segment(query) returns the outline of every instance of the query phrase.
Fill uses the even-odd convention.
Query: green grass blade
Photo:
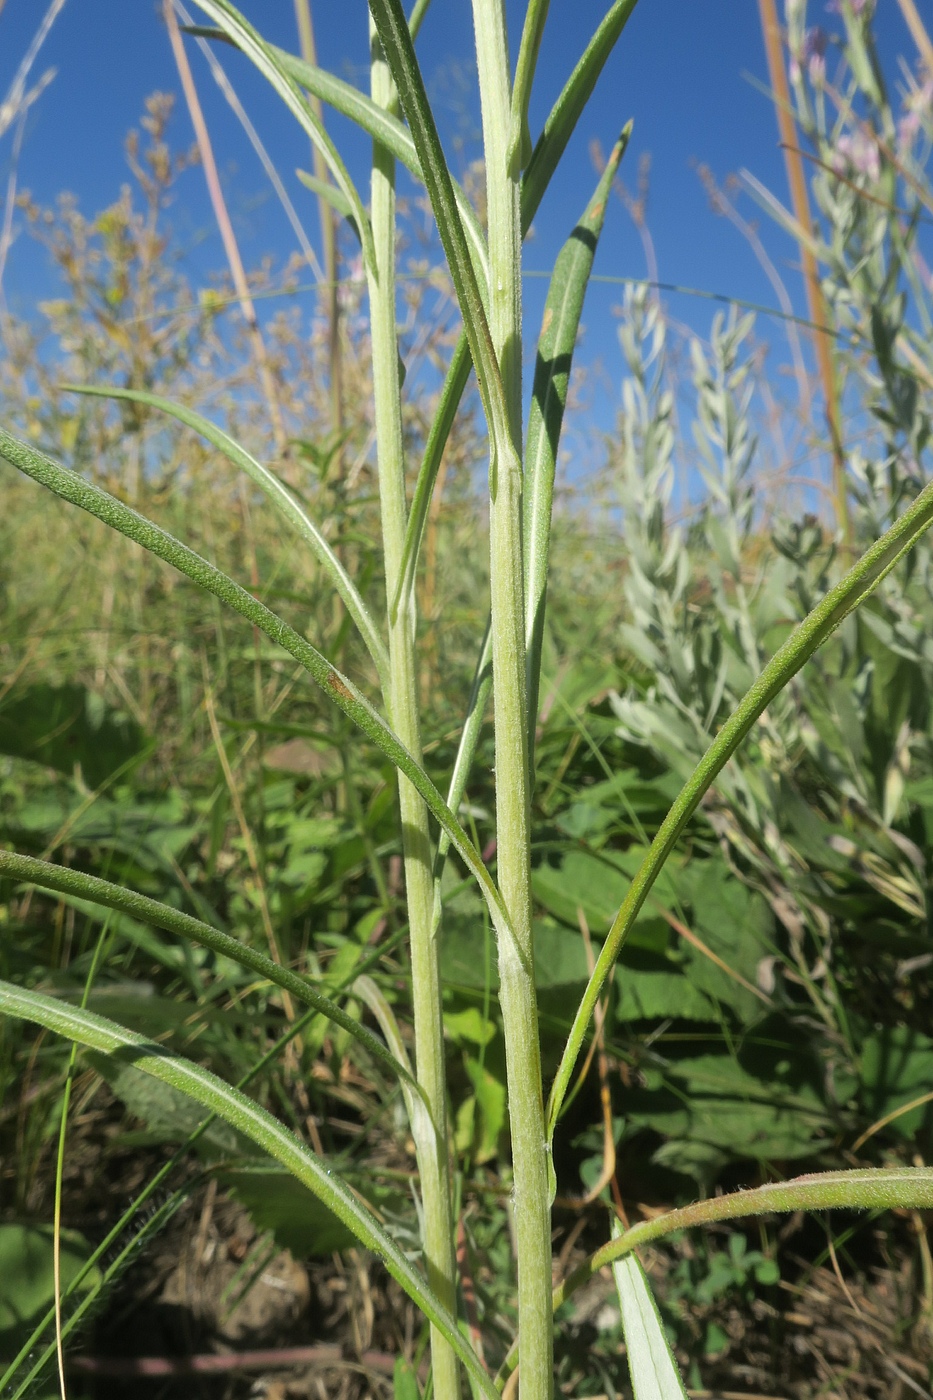
[[[512,95],[510,135],[509,140],[509,165],[513,178],[529,163],[532,153],[532,146],[528,122],[528,111],[535,70],[548,12],[550,0],[528,0]]]
[[[324,160],[335,181],[352,208],[360,233],[367,266],[375,266],[372,235],[365,207],[345,166],[326,130],[306,100],[299,86],[283,66],[276,53],[228,0],[195,0],[198,5],[253,63],[268,81],[295,117]]]
[[[841,623],[870,594],[933,522],[933,482],[925,487],[908,510],[869,549],[797,627],[772,658],[725,723],[675,800],[651,845],[606,938],[576,1016],[551,1090],[547,1120],[550,1141],[596,1004],[620,950],[651,889],[679,837],[707,790],[771,701]]]
[[[373,618],[355,585],[325,538],[279,478],[213,422],[197,412],[158,395],[139,390],[66,384],[61,387],[71,392],[107,398],[124,399],[154,407],[201,434],[233,464],[248,475],[311,548],[318,561],[326,571],[354,621],[376,667],[383,693],[387,691],[389,667],[387,650]]]
[[[933,1167],[901,1167],[858,1169],[812,1174],[710,1198],[640,1222],[593,1253],[554,1290],[555,1309],[601,1269],[650,1242],[682,1230],[732,1219],[742,1219],[757,1215],[835,1209],[860,1210],[916,1210],[933,1208]]]
[[[533,762],[546,600],[554,479],[569,378],[583,304],[613,180],[629,140],[632,123],[628,123],[617,142],[585,212],[557,257],[548,291],[539,341],[525,452],[525,482],[523,495],[526,669],[528,705],[529,763]]]
[[[351,206],[342,193],[329,179],[319,179],[309,172],[297,168],[295,173],[300,182],[319,199],[324,199],[337,214],[346,221],[359,241],[360,235]]]
[[[491,1400],[497,1400],[497,1394],[468,1343],[461,1336],[455,1319],[443,1308],[429,1286],[368,1209],[320,1159],[264,1108],[205,1069],[188,1061],[98,1015],[66,1005],[50,997],[0,981],[0,1012],[38,1024],[82,1045],[113,1056],[166,1083],[224,1119],[292,1173],[330,1209],[364,1246],[380,1257],[386,1267],[424,1315],[444,1334],[475,1382]]]
[[[600,74],[637,0],[617,0],[601,24],[551,111],[522,182],[521,193],[522,229],[525,234],[532,222],[555,169]],[[456,380],[449,371],[437,412],[440,423],[431,432],[433,454],[436,458],[424,505],[426,511],[440,459],[459,403],[466,386],[472,361],[465,332],[458,341],[451,364],[451,371],[457,363]],[[416,567],[420,537],[410,522],[406,548],[405,590],[411,587]],[[401,584],[393,606],[397,610],[402,594]],[[421,472],[429,473],[432,465],[423,463]],[[411,139],[407,131],[401,127],[407,141]],[[451,400],[445,396],[449,384]],[[325,74],[328,83],[337,81]],[[405,162],[399,150],[396,155]],[[421,474],[417,485],[422,486]]]
[[[62,498],[78,506],[165,561],[224,602],[288,652],[303,666],[324,692],[409,780],[425,801],[433,816],[450,838],[480,886],[494,921],[507,925],[507,915],[498,892],[475,847],[429,777],[356,687],[304,638],[254,596],[190,548],[92,482],[17,439],[0,427],[0,457]]]
[[[305,978],[273,961],[259,951],[183,912],[103,879],[27,856],[0,850],[0,876],[20,880],[42,888],[70,895],[120,912],[140,921],[206,947],[257,973],[343,1028],[394,1074],[420,1094],[420,1089],[407,1066],[387,1049],[386,1045],[334,1002],[314,989]]]
[[[523,232],[528,228],[605,64],[635,7],[637,0],[615,0],[584,52],[551,111],[524,174],[522,185],[522,214]]]
[[[634,1400],[687,1400],[687,1394],[660,1317],[648,1280],[636,1255],[631,1253],[613,1263],[613,1272],[619,1300]]]
[[[448,806],[456,813],[461,803],[481,732],[493,684],[491,619],[487,619],[486,629],[472,684],[467,710],[448,790]],[[434,872],[434,928],[439,927],[441,912],[441,879],[450,841],[446,833],[442,833],[438,844]]]
[[[460,335],[443,383],[437,409],[430,429],[411,502],[404,543],[397,587],[391,603],[391,619],[394,625],[401,604],[408,599],[414,586],[420,549],[429,506],[440,465],[449,435],[472,368],[472,359],[465,335]]]
[[[301,87],[359,126],[389,151],[417,180],[424,180],[414,141],[405,124],[351,84],[293,54],[269,44],[268,49],[285,73]],[[487,247],[482,227],[466,194],[458,183],[453,181],[454,196],[468,237],[475,267],[484,284],[488,284],[489,268]]]
[[[492,448],[491,479],[495,490],[496,459],[509,444],[509,420],[503,386],[478,283],[448,169],[400,0],[370,0],[370,9],[387,62],[391,70],[410,129],[457,295],[484,405]]]

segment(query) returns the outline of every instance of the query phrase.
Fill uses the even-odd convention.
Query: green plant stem
[[[550,1187],[544,1121],[534,963],[530,877],[530,790],[527,740],[522,529],[521,408],[522,367],[520,181],[510,168],[509,149],[511,94],[505,12],[503,0],[473,0],[484,140],[491,277],[489,323],[505,398],[507,440],[495,419],[489,422],[492,445],[490,478],[491,596],[496,772],[497,853],[498,883],[509,917],[510,930],[499,931],[498,960],[507,1070],[508,1101],[514,1177],[514,1203],[518,1264],[518,1320],[524,1348],[521,1400],[549,1400],[553,1386],[553,1333],[551,1299]]]
[[[852,1209],[923,1209],[933,1207],[933,1168],[868,1169],[804,1175],[795,1179],[706,1199],[640,1222],[592,1254],[553,1291],[555,1309],[602,1268],[635,1249],[680,1230],[755,1215],[802,1210]]]
[[[373,141],[371,211],[376,264],[369,281],[374,399],[379,487],[389,623],[390,714],[393,727],[418,764],[423,760],[418,706],[414,595],[410,593],[403,607],[392,609],[402,571],[407,524],[407,510],[396,318],[395,249],[395,161],[389,150]],[[415,788],[400,774],[399,795],[410,945],[416,1074],[431,1115],[430,1131],[415,1132],[423,1208],[424,1251],[430,1285],[449,1313],[456,1313],[456,1260],[447,1141],[446,1076],[438,946],[433,927],[433,863],[428,810]],[[440,1330],[431,1326],[432,1370],[436,1400],[459,1400],[459,1371],[456,1354]],[[371,97],[384,110],[395,100],[395,88],[375,28],[371,25]]]

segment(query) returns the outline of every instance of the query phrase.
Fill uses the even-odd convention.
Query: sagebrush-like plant
[[[330,195],[358,233],[368,291],[386,617],[378,620],[323,532],[280,478],[205,417],[142,390],[83,385],[82,389],[162,411],[201,435],[251,480],[324,568],[366,648],[372,673],[355,682],[253,593],[108,492],[0,429],[0,455],[14,467],[136,542],[213,594],[297,660],[335,706],[397,769],[412,975],[415,1061],[412,1067],[393,1012],[373,981],[361,977],[345,992],[368,1006],[383,1034],[381,1041],[336,997],[272,957],[193,917],[117,885],[14,853],[0,852],[0,874],[117,910],[233,959],[344,1029],[398,1078],[419,1162],[424,1269],[409,1259],[373,1213],[328,1165],[244,1091],[112,1022],[46,995],[2,983],[0,1008],[164,1082],[225,1120],[303,1182],[386,1266],[430,1322],[434,1395],[445,1400],[461,1395],[461,1367],[475,1392],[495,1399],[518,1370],[522,1400],[548,1400],[552,1392],[554,1309],[605,1263],[614,1265],[634,1386],[640,1398],[684,1393],[635,1249],[685,1226],[779,1210],[933,1205],[933,1171],[925,1168],[829,1173],[709,1200],[612,1234],[605,1246],[553,1288],[550,1212],[556,1189],[551,1150],[595,1010],[626,938],[692,814],[766,708],[842,621],[873,591],[933,521],[933,484],[924,488],[806,617],[762,670],[744,609],[739,562],[753,507],[747,476],[752,447],[731,404],[743,397],[742,322],[717,326],[709,359],[697,354],[695,366],[705,470],[725,509],[714,545],[737,586],[728,603],[751,679],[707,744],[700,728],[692,735],[701,755],[654,839],[599,952],[547,1097],[541,1069],[532,920],[530,815],[555,466],[569,373],[583,301],[613,179],[628,140],[626,128],[554,269],[538,350],[529,423],[522,426],[522,241],[603,66],[636,3],[614,0],[532,146],[527,105],[547,11],[547,0],[529,0],[515,75],[510,71],[504,0],[473,0],[484,143],[487,221],[485,230],[447,165],[400,0],[370,0],[370,95],[268,44],[227,0],[197,0],[210,23],[261,71],[309,136],[331,175]],[[451,847],[484,898],[497,943],[500,1005],[505,1038],[518,1288],[518,1337],[497,1378],[489,1374],[459,1322],[439,952],[443,934],[442,873]],[[424,762],[417,679],[415,581],[426,516],[448,434],[472,366],[475,370],[489,437],[490,619],[446,799]],[[408,499],[397,334],[395,176],[399,161],[426,187],[463,318],[413,492]],[[670,403],[653,376],[642,344],[661,333],[645,300],[629,307],[629,439],[623,477],[630,527],[632,625],[649,631],[676,595],[677,549],[663,543],[664,490],[671,457]],[[461,803],[486,707],[492,702],[495,728],[496,857],[494,874],[461,823]],[[369,202],[357,188],[307,94],[356,122],[374,140]],[[669,701],[690,680],[672,674]]]

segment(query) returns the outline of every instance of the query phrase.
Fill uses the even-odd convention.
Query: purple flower
[[[878,147],[874,140],[860,132],[839,136],[831,162],[839,175],[852,172],[866,176],[873,181],[880,179],[880,156]]]
[[[800,80],[802,69],[805,65],[811,84],[818,85],[824,80],[826,68],[825,57],[828,41],[827,33],[820,26],[807,29],[799,52],[791,57],[790,66],[791,80],[796,83]]]

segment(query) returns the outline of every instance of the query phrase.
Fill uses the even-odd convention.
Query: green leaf
[[[524,175],[522,185],[522,231],[527,231],[579,119],[588,102],[603,69],[638,0],[615,0],[598,27],[549,114]]]
[[[145,734],[135,722],[107,707],[99,696],[76,684],[57,686],[42,683],[12,689],[0,704],[0,753],[31,760],[70,775],[79,767],[84,781],[90,788],[96,788],[135,759],[143,757],[149,746]]]
[[[77,871],[0,849],[0,874],[88,900],[95,904],[117,910],[141,921],[207,947],[266,978],[302,1003],[315,1009],[348,1032],[395,1075],[404,1080],[420,1095],[420,1088],[408,1069],[371,1033],[337,1004],[314,989],[304,978],[281,966],[257,950],[187,914],[120,886]]]
[[[494,921],[506,926],[509,921],[500,896],[475,847],[427,775],[356,687],[288,624],[220,570],[151,521],[142,516],[93,483],[18,440],[0,427],[0,455],[18,470],[148,549],[223,601],[298,660],[328,696],[408,778],[457,849],[482,889]]]
[[[615,173],[626,150],[631,131],[630,122],[615,144],[595,192],[576,227],[558,255],[550,281],[539,340],[527,434],[523,489],[526,667],[528,704],[529,754],[533,755],[538,712],[538,697],[545,614],[554,483],[559,444],[571,368],[586,291]],[[529,19],[535,5],[529,5]]]
[[[216,1173],[219,1183],[233,1192],[246,1208],[259,1231],[271,1231],[279,1247],[289,1249],[297,1257],[325,1257],[355,1244],[355,1235],[325,1204],[309,1191],[293,1176],[269,1163],[224,1169]]]
[[[296,174],[301,183],[319,198],[325,200],[336,213],[346,221],[359,241],[360,235],[351,206],[342,193],[330,180],[321,179],[302,169],[296,169]]]
[[[548,12],[550,0],[529,0],[526,11],[512,96],[509,142],[509,168],[513,179],[528,163],[533,152],[528,122],[528,111],[535,70]]]
[[[645,1273],[635,1254],[631,1253],[613,1264],[613,1272],[619,1299],[634,1400],[687,1400],[687,1394]],[[618,1237],[619,1229],[616,1221],[615,1232]]]
[[[199,6],[255,65],[297,119],[314,146],[319,151],[336,183],[352,209],[362,241],[365,261],[371,269],[375,269],[375,254],[369,221],[364,205],[342,160],[326,130],[294,79],[287,71],[276,53],[228,0],[195,0]]]
[[[271,1114],[208,1071],[89,1012],[63,1005],[52,998],[0,981],[0,1012],[39,1024],[86,1047],[114,1056],[183,1092],[218,1115],[288,1169],[341,1220],[361,1244],[379,1256],[391,1274],[424,1314],[443,1334],[489,1400],[498,1400],[498,1394],[460,1333],[455,1319],[448,1313],[421,1276],[367,1208],[330,1169]]]
[[[391,70],[412,135],[460,307],[489,428],[493,458],[491,473],[494,481],[496,458],[503,456],[502,469],[511,444],[509,420],[504,391],[484,307],[484,302],[471,258],[450,175],[400,0],[370,0],[370,9],[387,62]]]
[[[0,1348],[8,1354],[22,1330],[33,1326],[45,1313],[55,1296],[53,1266],[53,1230],[51,1226],[20,1223],[0,1224]],[[78,1274],[92,1251],[87,1241],[77,1231],[61,1230],[61,1284],[65,1289]],[[93,1268],[85,1277],[81,1285],[81,1291],[89,1291],[99,1281],[99,1271]]]
[[[859,1067],[865,1111],[876,1121],[933,1089],[933,1040],[916,1030],[894,1026],[872,1032],[863,1044]],[[896,1117],[891,1124],[891,1130],[911,1139],[924,1124],[930,1122],[932,1110],[930,1104],[924,1104]]]
[[[386,647],[369,610],[334,551],[305,511],[275,474],[257,460],[219,427],[197,412],[158,395],[139,390],[66,384],[61,387],[71,392],[106,398],[121,399],[144,404],[166,413],[203,436],[235,466],[246,473],[264,493],[271,503],[305,541],[329,576],[355,623],[375,665],[384,693],[388,687],[389,665]]]
[[[458,340],[441,389],[438,405],[430,429],[414,490],[406,529],[395,595],[391,603],[391,619],[394,626],[402,602],[410,597],[417,571],[417,565],[428,509],[444,451],[472,366],[472,359],[467,338],[462,334]]]
[[[929,483],[890,529],[874,543],[783,643],[720,729],[670,809],[630,887],[612,925],[579,1008],[549,1097],[547,1119],[549,1139],[553,1133],[593,1011],[619,952],[642,907],[684,829],[703,797],[768,705],[851,612],[872,593],[933,522],[933,483]]]
[[[420,1390],[415,1370],[404,1357],[398,1356],[395,1361],[393,1377],[393,1400],[420,1400]]]

